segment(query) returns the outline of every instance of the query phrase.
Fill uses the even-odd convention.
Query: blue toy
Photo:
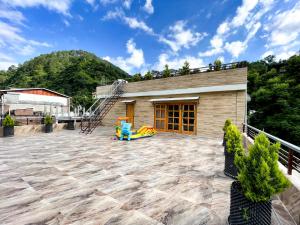
[[[132,133],[131,128],[131,123],[126,123],[125,121],[121,121],[121,131],[120,140],[123,140],[124,136],[127,136],[127,140],[130,141]]]

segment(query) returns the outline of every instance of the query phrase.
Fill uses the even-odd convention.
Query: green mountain
[[[63,93],[72,97],[73,106],[80,104],[87,107],[92,103],[92,94],[95,90],[97,85],[113,81],[117,79],[122,79],[130,77],[127,73],[111,63],[100,58],[95,55],[85,51],[77,50],[72,50],[70,51],[60,51],[41,55],[30,60],[17,67],[12,66],[6,71],[0,71],[0,88],[4,88],[17,87],[21,88],[32,87],[43,87]]]

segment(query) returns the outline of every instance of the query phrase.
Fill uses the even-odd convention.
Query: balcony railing
[[[243,124],[243,132],[247,134],[247,136],[248,136],[254,140],[255,136],[260,133],[263,132],[269,139],[271,143],[279,142],[281,145],[279,152],[279,162],[286,167],[289,175],[291,175],[293,170],[294,170],[300,173],[300,147],[297,146],[292,144],[272,135],[258,129],[247,124]]]

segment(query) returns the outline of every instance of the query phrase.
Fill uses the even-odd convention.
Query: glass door
[[[180,130],[180,105],[178,104],[169,104],[168,106],[167,104],[168,110],[168,122],[167,129],[168,131],[179,132]]]
[[[157,130],[164,131],[166,130],[166,105],[162,104],[159,104],[155,105],[155,127]]]
[[[182,107],[182,132],[184,133],[188,133],[192,134],[195,133],[196,125],[195,127],[196,121],[196,108],[194,104],[183,104]]]

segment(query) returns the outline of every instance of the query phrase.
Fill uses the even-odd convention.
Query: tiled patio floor
[[[78,131],[65,131],[49,134],[40,134],[28,137],[0,138],[0,224],[10,225],[29,224],[105,224],[124,225],[128,224],[145,225],[151,224],[218,225],[226,224],[229,211],[229,191],[232,180],[223,175],[224,159],[223,150],[220,141],[204,139],[197,137],[163,133],[151,138],[147,138],[129,142],[113,140],[113,129],[100,127],[91,135],[78,134]]]

